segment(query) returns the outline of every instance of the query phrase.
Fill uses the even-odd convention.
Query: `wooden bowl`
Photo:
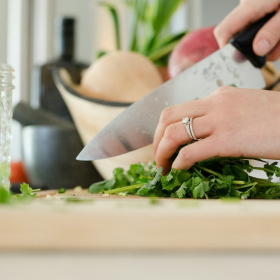
[[[79,86],[74,84],[73,83],[68,73],[65,69],[53,69],[53,76],[55,83],[67,106],[71,114],[84,145],[85,145],[102,129],[111,121],[131,105],[131,103],[124,103],[107,101],[86,97],[85,97],[79,93]],[[94,165],[104,179],[108,179],[112,178],[113,170],[118,167],[126,169],[132,164],[140,162],[147,163],[150,161],[154,161],[154,156],[152,148],[152,145],[140,149],[120,156],[112,158],[92,162]]]

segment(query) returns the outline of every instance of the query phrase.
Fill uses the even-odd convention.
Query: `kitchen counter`
[[[83,271],[85,279],[96,272],[99,277],[93,279],[112,279],[108,275],[115,279],[169,279],[170,274],[165,272],[167,267],[175,273],[176,279],[183,279],[181,272],[188,268],[190,279],[204,279],[195,277],[214,273],[215,277],[206,279],[238,279],[226,276],[232,268],[235,275],[239,275],[239,279],[279,279],[269,277],[277,274],[280,260],[280,202],[276,201],[196,200],[162,199],[153,200],[145,198],[94,195],[83,192],[78,193],[68,192],[51,199],[47,194],[55,194],[55,192],[41,192],[41,198],[28,205],[0,206],[0,263],[5,265],[7,275],[4,279],[29,279],[27,278],[9,278],[13,260],[19,259],[23,269],[29,265],[40,267],[46,262],[59,269],[58,260],[72,271],[74,265],[77,271]],[[84,202],[65,202],[70,196],[70,200],[78,198]],[[75,279],[75,273],[69,273],[68,279]],[[47,273],[48,277],[39,279],[58,279]],[[138,264],[144,269],[140,274]],[[200,266],[211,270],[200,270]],[[102,267],[106,272],[102,278]],[[267,278],[259,278],[265,274]],[[72,264],[76,259],[76,265]]]

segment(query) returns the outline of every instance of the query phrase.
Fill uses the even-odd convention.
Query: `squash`
[[[82,95],[93,98],[109,101],[129,103],[135,102],[159,86],[163,83],[162,77],[157,69],[150,60],[138,53],[121,51],[114,51],[100,58],[89,68],[84,72],[79,90]]]

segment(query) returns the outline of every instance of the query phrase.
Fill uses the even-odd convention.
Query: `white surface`
[[[7,58],[7,10],[8,0],[0,0],[0,43],[0,63],[3,62],[5,63]]]
[[[182,279],[195,280],[205,279],[210,280],[248,280],[252,279],[257,280],[279,280],[279,272],[280,254],[274,254],[270,253],[262,254],[252,254],[248,253],[244,254],[225,253],[193,254],[183,254],[175,253],[171,254],[161,253],[147,254],[143,253],[133,254],[129,253],[109,254],[94,254],[76,253],[62,254],[58,253],[40,254],[36,253],[24,254],[11,253],[7,254],[0,254],[1,272],[1,279],[10,280],[38,280],[62,280],[60,279],[75,280],[79,279],[88,280],[144,280],[169,280],[174,279],[178,280]]]
[[[29,58],[30,38],[29,28],[30,12],[30,0],[8,0],[8,25],[7,30],[8,34],[7,49],[7,63],[11,65],[15,70],[15,78],[13,82],[15,86],[13,93],[13,104],[16,104],[20,101],[28,101],[30,92],[30,62]],[[17,160],[21,159],[21,147],[20,140],[21,136],[20,126],[13,123],[13,139],[11,151],[12,159]]]
[[[33,36],[32,41],[32,65],[39,65],[43,64],[51,58],[53,57],[53,16],[55,4],[54,0],[37,0],[33,2],[32,15],[32,25],[31,27]]]
[[[93,60],[94,54],[94,42],[96,38],[96,33],[99,27],[96,18],[96,14],[95,7],[96,9],[97,0],[60,0],[55,0],[54,15],[55,18],[65,16],[75,17],[77,19],[76,38],[76,58],[81,61],[90,62]],[[106,33],[106,30],[102,30]]]

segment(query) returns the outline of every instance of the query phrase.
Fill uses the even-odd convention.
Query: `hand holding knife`
[[[187,117],[195,117],[193,125],[196,136],[200,138],[202,136],[197,134],[198,124],[198,119],[204,115],[205,113],[197,117],[191,110],[178,113],[180,110],[184,111],[184,107],[182,103],[199,98],[202,99],[217,89],[222,84],[225,86],[233,84],[240,88],[247,89],[251,88],[258,89],[264,88],[265,84],[260,69],[264,65],[266,61],[265,57],[256,56],[253,50],[252,43],[257,33],[263,26],[274,14],[269,14],[239,34],[227,45],[218,51],[163,85],[134,104],[121,114],[96,135],[78,156],[78,160],[94,160],[112,157],[138,149],[152,143],[155,135],[155,141],[154,145],[157,156],[157,163],[169,169],[168,161],[169,155],[166,150],[157,148],[163,146],[169,147],[168,144],[161,144],[167,127],[171,124],[179,123],[183,129],[184,125],[178,120]],[[158,125],[162,111],[166,108],[172,106],[176,106],[170,108],[177,108],[176,116],[171,117],[168,122],[162,122]],[[183,167],[180,161],[174,161],[175,167]],[[187,132],[185,129],[185,143],[189,142]],[[205,138],[200,143],[208,143],[210,137]],[[189,161],[183,168],[188,168],[192,161]],[[189,102],[187,107],[198,102],[204,102],[200,100],[195,103]],[[217,148],[214,154],[212,152],[211,156],[217,155]],[[211,145],[208,144],[207,148],[211,149]],[[199,110],[195,105],[192,108]],[[219,141],[216,145],[220,145]]]

